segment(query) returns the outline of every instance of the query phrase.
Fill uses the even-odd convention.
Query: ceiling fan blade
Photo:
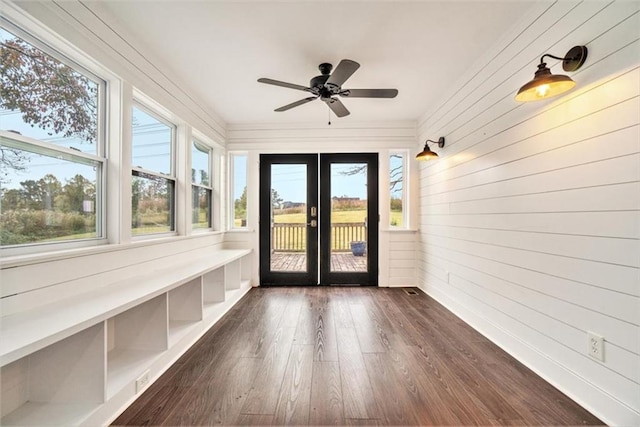
[[[304,104],[314,100],[318,98],[316,97],[307,97],[309,98],[302,99],[274,110],[274,111],[279,112],[281,112],[286,111],[290,109]]]
[[[349,115],[350,113],[344,105],[339,99],[335,98],[329,98],[325,100],[323,98],[323,100],[334,113],[339,117],[343,117]]]
[[[392,98],[396,97],[398,93],[398,89],[347,89],[339,94],[344,97],[355,98]]]
[[[327,81],[326,80],[325,86],[330,87],[340,87],[360,66],[360,64],[354,61],[346,59],[343,59],[332,73]]]
[[[257,80],[258,82],[277,86],[300,90],[308,92],[312,92],[311,88],[295,84],[280,81],[266,78],[261,78]]]

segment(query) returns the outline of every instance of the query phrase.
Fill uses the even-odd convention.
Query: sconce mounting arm
[[[578,70],[585,62],[587,57],[588,51],[586,46],[575,46],[570,49],[564,57],[559,57],[554,55],[548,54],[543,55],[540,60],[540,64],[545,64],[544,60],[546,56],[554,59],[563,61],[563,67],[564,71],[570,71],[572,72]]]

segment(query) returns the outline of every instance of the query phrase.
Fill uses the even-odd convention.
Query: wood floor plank
[[[458,416],[464,419],[520,419],[521,413],[515,410],[486,377],[482,372],[486,369],[482,353],[473,351],[468,344],[468,334],[457,334],[455,329],[441,327],[437,327],[432,312],[427,319],[419,313],[413,311],[412,315],[417,323],[423,323],[428,326],[421,328],[424,338],[420,344],[413,353],[425,372],[429,377],[439,381],[446,386],[447,393],[454,399],[464,403],[456,407],[463,412],[458,412]],[[472,411],[468,411],[466,402],[474,403]]]
[[[325,305],[323,309],[315,311],[314,322],[315,320],[314,359],[316,361],[338,361],[337,340],[335,328],[334,317],[331,310]]]
[[[285,308],[284,312],[280,321],[279,327],[287,327],[296,328],[298,323],[303,304],[306,299],[297,292],[291,292],[288,296],[289,299]]]
[[[370,426],[378,426],[383,425],[379,419],[363,419],[345,418],[344,420],[344,424],[348,426],[361,426],[365,427]]]
[[[421,420],[417,417],[416,410],[413,404],[408,403],[413,401],[411,394],[416,390],[407,390],[405,386],[397,381],[393,373],[391,368],[384,359],[385,353],[366,353],[363,355],[365,362],[366,368],[370,375],[373,393],[380,409],[380,416],[376,417],[381,419],[385,425],[435,425],[431,417]]]
[[[117,426],[152,426],[161,424],[175,409],[179,403],[180,397],[184,392],[183,388],[175,386],[166,386],[157,388],[152,391],[148,390],[130,407],[125,411],[114,421],[112,425]]]
[[[396,327],[390,319],[390,313],[382,309],[379,301],[371,294],[364,300],[364,304],[367,310],[368,315],[376,329],[380,341],[387,350],[392,347],[409,345],[414,341],[409,337],[405,341],[402,329]]]
[[[486,361],[487,368],[483,371],[488,380],[500,385],[502,395],[516,408],[523,419],[529,423],[540,420],[544,423],[551,424],[557,423],[571,425],[596,424],[600,421],[594,416],[581,408],[578,404],[533,373],[530,369],[518,362],[500,348],[489,342],[476,344],[481,353],[489,355],[490,359]],[[533,393],[537,398],[532,401],[526,397]],[[526,383],[526,388],[522,386]]]
[[[335,325],[332,311],[329,305],[327,296],[315,289],[305,291],[308,296],[307,304],[304,305],[299,315],[295,339],[295,344],[314,345],[314,360],[321,361],[338,361],[337,348],[337,342],[335,334]]]
[[[244,414],[239,417],[237,423],[231,424],[229,425],[254,426],[261,426],[280,425],[273,422],[273,415],[254,415]]]
[[[352,318],[349,304],[346,298],[347,292],[342,292],[339,288],[336,291],[330,294],[329,301],[329,305],[334,317],[334,323],[336,328],[354,328],[355,326]]]
[[[309,423],[309,413],[311,394],[311,388],[313,369],[313,362],[314,350],[311,345],[293,345],[291,351],[287,368],[276,408],[275,415],[273,419],[274,424],[281,425],[305,425]]]
[[[402,289],[311,287],[273,287],[253,289],[114,421],[114,425],[395,425],[600,425],[600,421],[422,292],[410,296]]]
[[[323,362],[315,361],[313,364],[313,378],[311,392],[311,399],[309,421],[309,425],[344,425],[343,410],[343,401],[341,383],[340,366],[338,362]]]
[[[241,409],[247,398],[253,382],[260,368],[260,361],[253,358],[239,358],[237,363],[229,373],[225,375],[221,372],[219,376],[225,378],[218,383],[213,382],[208,385],[212,390],[217,391],[217,397],[209,406],[209,411],[199,422],[191,425],[215,425],[219,424],[236,425],[236,420],[240,418],[241,414]]]
[[[274,336],[273,340],[261,364],[260,370],[255,379],[245,403],[242,408],[241,414],[253,414],[274,415],[277,404],[289,357],[293,343],[295,329],[291,328],[279,328]]]
[[[364,362],[363,355],[360,349],[355,329],[347,328],[341,328],[336,330],[338,339],[338,349],[340,368],[344,413],[345,418],[378,418],[379,410],[372,389],[369,376]]]
[[[260,367],[260,361],[253,358],[237,358],[227,357],[209,371],[206,375],[207,381],[200,381],[181,395],[180,400],[175,410],[163,421],[162,425],[208,425],[221,424],[225,420],[239,415],[241,406],[248,394],[251,385]]]
[[[273,339],[283,316],[287,303],[286,298],[278,298],[265,305],[259,322],[254,323],[251,330],[246,330],[242,339],[245,344],[242,352],[241,357],[252,357],[263,358],[268,350],[269,346]]]
[[[383,352],[387,350],[390,345],[388,337],[379,329],[374,321],[370,317],[364,304],[352,304],[350,307],[353,320],[355,324],[355,329],[357,333],[357,337],[362,353],[368,353]]]
[[[433,349],[422,346],[411,346],[409,348],[416,363],[421,369],[426,379],[421,381],[439,382],[440,392],[449,403],[449,407],[457,419],[466,425],[477,425],[484,424],[489,419],[498,419],[494,412],[487,407],[500,399],[493,392],[490,384],[483,382],[475,384],[463,383],[453,370],[455,368],[441,360]],[[506,405],[499,410],[512,413],[513,409],[508,406],[507,401],[501,400]],[[476,393],[476,389],[484,388],[481,395]],[[511,418],[515,420],[519,418],[516,413]],[[432,388],[421,386],[425,389]]]

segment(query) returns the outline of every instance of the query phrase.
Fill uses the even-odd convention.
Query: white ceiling
[[[377,1],[110,1],[92,5],[115,29],[123,29],[136,39],[128,41],[142,52],[148,52],[160,61],[156,65],[181,81],[181,85],[228,123],[285,123],[326,121],[329,113],[326,105],[318,100],[279,114],[273,109],[309,96],[305,92],[257,83],[257,78],[266,77],[307,86],[310,78],[319,74],[317,67],[322,62],[337,64],[343,57],[361,63],[361,68],[344,84],[342,88],[397,88],[400,94],[394,99],[341,99],[352,114],[336,121],[375,121],[416,120],[429,109],[430,103],[439,100],[479,57],[508,31],[534,3],[529,1],[492,0],[488,1],[427,1],[423,2]]]

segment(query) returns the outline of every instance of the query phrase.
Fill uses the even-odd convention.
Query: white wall
[[[259,198],[259,153],[316,153],[371,152],[379,154],[380,222],[379,245],[379,286],[415,286],[415,267],[414,262],[415,252],[411,250],[402,250],[392,251],[399,246],[412,248],[417,224],[417,215],[410,215],[409,230],[390,230],[388,226],[389,222],[389,167],[388,158],[392,150],[410,150],[409,157],[415,155],[415,124],[411,122],[359,123],[335,119],[330,127],[323,121],[313,124],[278,125],[258,124],[229,125],[227,129],[227,149],[246,152],[248,156],[247,200],[248,208],[247,231],[228,231],[226,238],[230,247],[251,248],[257,252],[259,240],[258,232],[259,228],[258,208]],[[417,170],[411,171],[416,162],[409,161],[408,187],[413,193],[413,197],[409,196],[408,200],[416,200],[417,192]],[[254,283],[258,283],[258,259],[254,267]],[[414,203],[414,212],[418,210]]]
[[[640,2],[568,2],[542,3],[475,64],[447,97],[433,107],[419,123],[420,140],[446,135],[447,144],[437,161],[425,164],[420,171],[419,280],[421,288],[604,421],[616,425],[640,425],[640,83]],[[569,94],[537,103],[519,104],[513,100],[516,90],[531,78],[544,52],[560,56],[577,44],[587,45],[590,53],[583,68],[570,75],[579,85]],[[605,362],[587,356],[587,330],[605,337]],[[553,73],[564,73],[556,60],[548,60]]]

